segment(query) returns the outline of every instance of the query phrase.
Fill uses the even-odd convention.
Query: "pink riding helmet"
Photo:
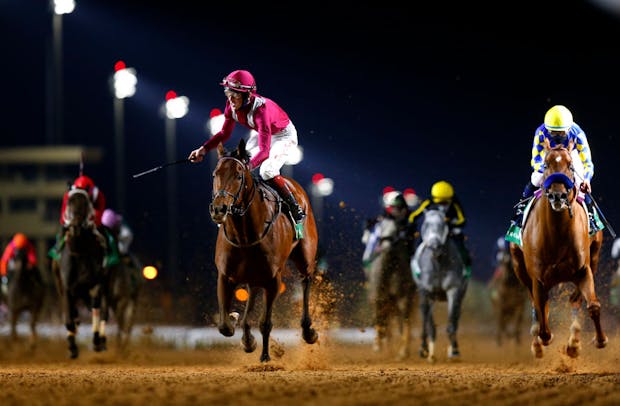
[[[107,209],[103,212],[102,216],[102,220],[101,220],[103,225],[111,229],[114,229],[119,228],[122,222],[122,215],[118,214],[111,209]]]
[[[224,86],[232,90],[237,92],[250,93],[256,93],[256,82],[253,76],[249,71],[243,70],[237,70],[232,72],[223,79],[220,85]]]

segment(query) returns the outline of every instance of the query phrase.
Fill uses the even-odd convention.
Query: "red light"
[[[210,118],[216,117],[217,116],[222,115],[221,109],[215,108],[211,110],[210,114]]]
[[[319,182],[323,179],[324,179],[324,175],[320,173],[317,173],[312,176],[312,182],[313,184],[317,184]]]
[[[126,69],[126,65],[124,61],[120,60],[114,64],[114,71],[116,72],[121,70]]]
[[[166,93],[165,100],[168,101],[177,97],[176,91],[170,90]]]
[[[386,186],[383,190],[383,194],[385,195],[387,193],[395,191],[394,187],[390,186]]]

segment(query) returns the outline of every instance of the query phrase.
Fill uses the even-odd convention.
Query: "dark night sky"
[[[190,98],[189,115],[177,121],[177,152],[181,159],[206,139],[205,124],[213,107],[223,108],[225,99],[218,81],[233,69],[248,69],[256,76],[259,93],[275,100],[289,113],[298,130],[306,159],[294,169],[294,177],[305,186],[318,171],[335,180],[335,193],[326,199],[322,245],[338,272],[349,278],[360,278],[361,236],[363,220],[380,212],[379,197],[384,186],[412,187],[424,198],[435,181],[445,179],[453,184],[467,212],[469,243],[474,255],[474,276],[485,281],[490,275],[490,256],[496,238],[505,232],[514,204],[529,176],[530,150],[534,129],[541,123],[546,109],[555,104],[566,104],[589,137],[595,165],[593,192],[611,223],[620,229],[620,204],[615,165],[620,144],[617,124],[620,16],[591,2],[571,1],[501,2],[501,9],[456,8],[441,2],[433,9],[422,8],[414,2],[400,8],[389,4],[368,6],[352,2],[322,7],[316,3],[290,3],[236,7],[231,3],[212,4],[177,0],[166,7],[157,2],[78,0],[76,10],[63,18],[64,143],[104,147],[104,162],[85,169],[100,184],[112,207],[115,201],[112,97],[108,85],[115,61],[121,59],[138,71],[137,95],[125,102],[127,153],[127,218],[137,235],[134,249],[153,262],[165,251],[165,175],[162,171],[134,181],[130,175],[165,162],[164,120],[159,112],[166,91],[172,89]],[[2,35],[3,119],[0,124],[2,146],[46,144],[46,130],[47,76],[51,38],[51,15],[44,0],[0,0],[0,31]],[[211,188],[208,164],[178,167],[178,193],[183,254],[190,257],[182,265],[187,274],[212,267],[212,240],[216,230],[207,213]],[[237,130],[230,146],[247,132]]]

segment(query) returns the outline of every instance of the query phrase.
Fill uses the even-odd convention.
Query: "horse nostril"
[[[566,200],[568,196],[567,193],[562,193],[561,195],[561,199]]]

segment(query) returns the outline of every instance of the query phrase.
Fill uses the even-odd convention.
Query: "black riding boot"
[[[296,239],[303,239],[303,221],[305,214],[303,210],[290,190],[284,179],[281,175],[277,176],[268,180],[269,185],[273,187],[279,194],[287,205],[295,222],[295,229]]]

